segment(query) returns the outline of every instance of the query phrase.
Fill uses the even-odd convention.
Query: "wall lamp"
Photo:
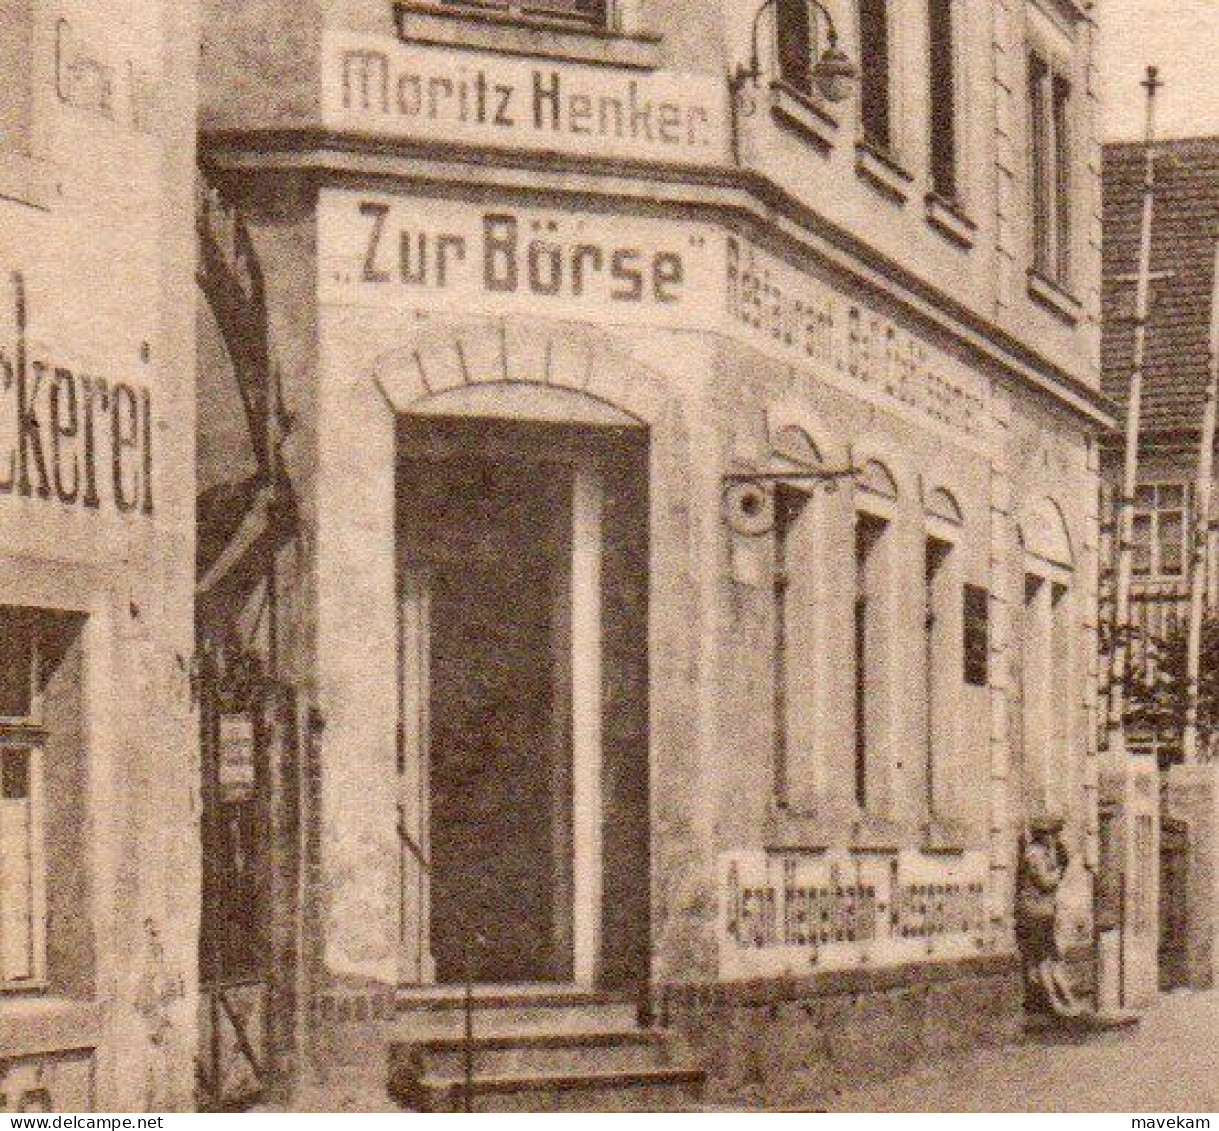
[[[831,14],[821,0],[804,0],[809,10],[813,36],[812,53],[817,58],[810,68],[809,77],[817,90],[828,102],[837,103],[847,98],[858,75],[857,67],[839,46],[838,33]],[[756,84],[761,77],[762,71],[759,44],[761,21],[768,9],[774,9],[778,19],[778,0],[764,0],[754,15],[751,33],[751,50],[749,67],[739,66],[732,79],[732,88],[737,91],[748,81]],[[819,52],[820,36],[819,29],[821,20],[825,23],[826,49]]]
[[[768,473],[764,472],[735,473],[724,475],[722,486],[722,502],[724,519],[733,532],[748,537],[757,537],[767,534],[792,516],[783,512],[793,507],[790,496],[786,503],[780,499],[781,489],[787,487],[797,496],[820,485],[832,494],[841,481],[853,479],[861,469],[854,467],[837,469],[811,469],[793,472]]]

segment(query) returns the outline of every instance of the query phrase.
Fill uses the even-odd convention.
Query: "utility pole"
[[[1209,376],[1203,412],[1199,450],[1197,481],[1194,494],[1187,659],[1186,690],[1187,695],[1186,714],[1183,736],[1183,760],[1187,765],[1198,761],[1201,648],[1209,563],[1210,518],[1217,411],[1219,407],[1219,242],[1216,247],[1209,346]]]
[[[1156,95],[1161,87],[1157,67],[1151,66],[1142,85],[1147,93],[1141,233],[1136,289],[1133,361],[1127,408],[1123,480],[1117,521],[1115,598],[1112,630],[1107,729],[1107,748],[1111,753],[1124,745],[1127,682],[1129,675],[1131,642],[1130,605],[1132,566],[1134,505],[1137,482],[1143,375],[1150,299],[1152,236],[1155,190],[1155,117]]]

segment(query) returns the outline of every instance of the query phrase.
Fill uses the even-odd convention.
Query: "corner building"
[[[193,212],[195,187],[196,73],[195,12],[190,4],[120,0],[112,5],[7,3],[0,21],[0,52],[6,76],[0,99],[0,1111],[174,1111],[193,1107],[198,883],[197,748],[191,690],[194,466]]]
[[[712,1099],[808,1102],[838,1084],[1007,1031],[1020,1010],[1011,910],[1017,837],[1029,813],[1062,810],[1074,856],[1065,904],[1071,943],[1089,958],[1098,776],[1095,744],[1097,437],[1111,422],[1098,388],[1099,194],[1090,14],[1073,0],[829,2],[840,44],[862,73],[834,103],[816,85],[827,22],[806,4],[768,4],[757,22],[759,74],[747,76],[755,6],[639,2],[527,4],[211,3],[204,20],[204,143],[209,176],[246,223],[267,284],[269,334],[293,423],[282,450],[299,508],[290,588],[274,630],[282,663],[313,711],[293,799],[301,881],[287,904],[260,909],[289,938],[297,1075],[356,1060],[408,1103],[444,1103],[444,1065],[421,1072],[470,973],[484,1034],[518,1011],[557,1010],[570,1030],[634,1023],[662,1028]],[[487,1102],[529,1089],[503,1069],[478,1085]]]

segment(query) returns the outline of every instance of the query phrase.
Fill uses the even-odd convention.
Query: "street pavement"
[[[849,1112],[1119,1112],[1193,1114],[1219,1111],[1219,991],[1202,993],[1180,992],[1165,996],[1143,1013],[1140,1025],[1134,1029],[1069,1039],[1029,1038],[1010,1046],[980,1051],[963,1058],[935,1062],[900,1076],[841,1094],[830,1110]],[[328,1081],[315,1081],[300,1089],[290,1111],[369,1112],[398,1110],[389,1099],[377,1072],[363,1079],[349,1072],[338,1072]],[[285,1110],[268,1104],[255,1110]]]
[[[1164,996],[1145,1012],[1137,1029],[1069,1039],[1031,1038],[1010,1046],[982,1051],[952,1062],[941,1062],[884,1082],[848,1091],[833,1106],[833,1110],[853,1112],[1150,1112],[1187,1114],[1219,1111],[1219,990],[1202,993],[1178,992]]]

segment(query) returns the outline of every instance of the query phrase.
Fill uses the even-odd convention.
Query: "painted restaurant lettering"
[[[853,964],[863,952],[874,962],[918,960],[950,952],[975,953],[986,930],[985,886],[986,862],[980,853],[967,853],[942,859],[907,850],[893,856],[832,852],[821,855],[745,852],[730,854],[724,861],[722,904],[723,961],[737,973],[755,974],[797,968],[802,964],[837,966]]]
[[[16,333],[13,342],[0,345],[0,495],[41,500],[94,511],[109,506],[121,513],[153,514],[151,397],[148,389],[76,371],[49,359],[30,356],[26,297],[23,276],[12,275]]]
[[[688,258],[705,250],[704,234],[697,230],[678,231],[654,220],[628,219],[618,222],[543,209],[484,209],[369,195],[343,198],[343,208],[323,209],[326,297],[334,300],[376,301],[392,295],[405,304],[448,307],[456,296],[496,311],[543,304],[555,310],[605,316],[611,309],[666,311],[676,320],[686,305],[692,268]]]
[[[461,233],[400,229],[386,235],[391,207],[385,203],[361,202],[360,212],[369,222],[361,282],[447,287],[453,272],[473,254],[480,266],[482,287],[489,292],[514,293],[526,290],[536,295],[581,297],[601,289],[609,300],[617,302],[640,302],[647,296],[661,303],[677,302],[685,276],[680,254],[666,251],[647,253],[631,246],[609,247],[602,243],[564,241],[558,221],[538,219],[523,222],[514,214],[493,212],[483,215],[476,250],[470,247],[471,240]]]
[[[701,76],[654,75],[573,64],[538,64],[500,56],[471,55],[471,64],[455,66],[451,53],[364,37],[343,36],[332,41],[327,53],[326,110],[330,123],[446,142],[519,146],[563,152],[710,161],[720,156],[723,112],[720,86]]]
[[[727,310],[734,325],[786,355],[817,362],[822,374],[870,391],[964,435],[978,437],[984,432],[987,406],[985,387],[976,377],[885,316],[851,301],[810,275],[803,274],[731,235],[727,242]]]

